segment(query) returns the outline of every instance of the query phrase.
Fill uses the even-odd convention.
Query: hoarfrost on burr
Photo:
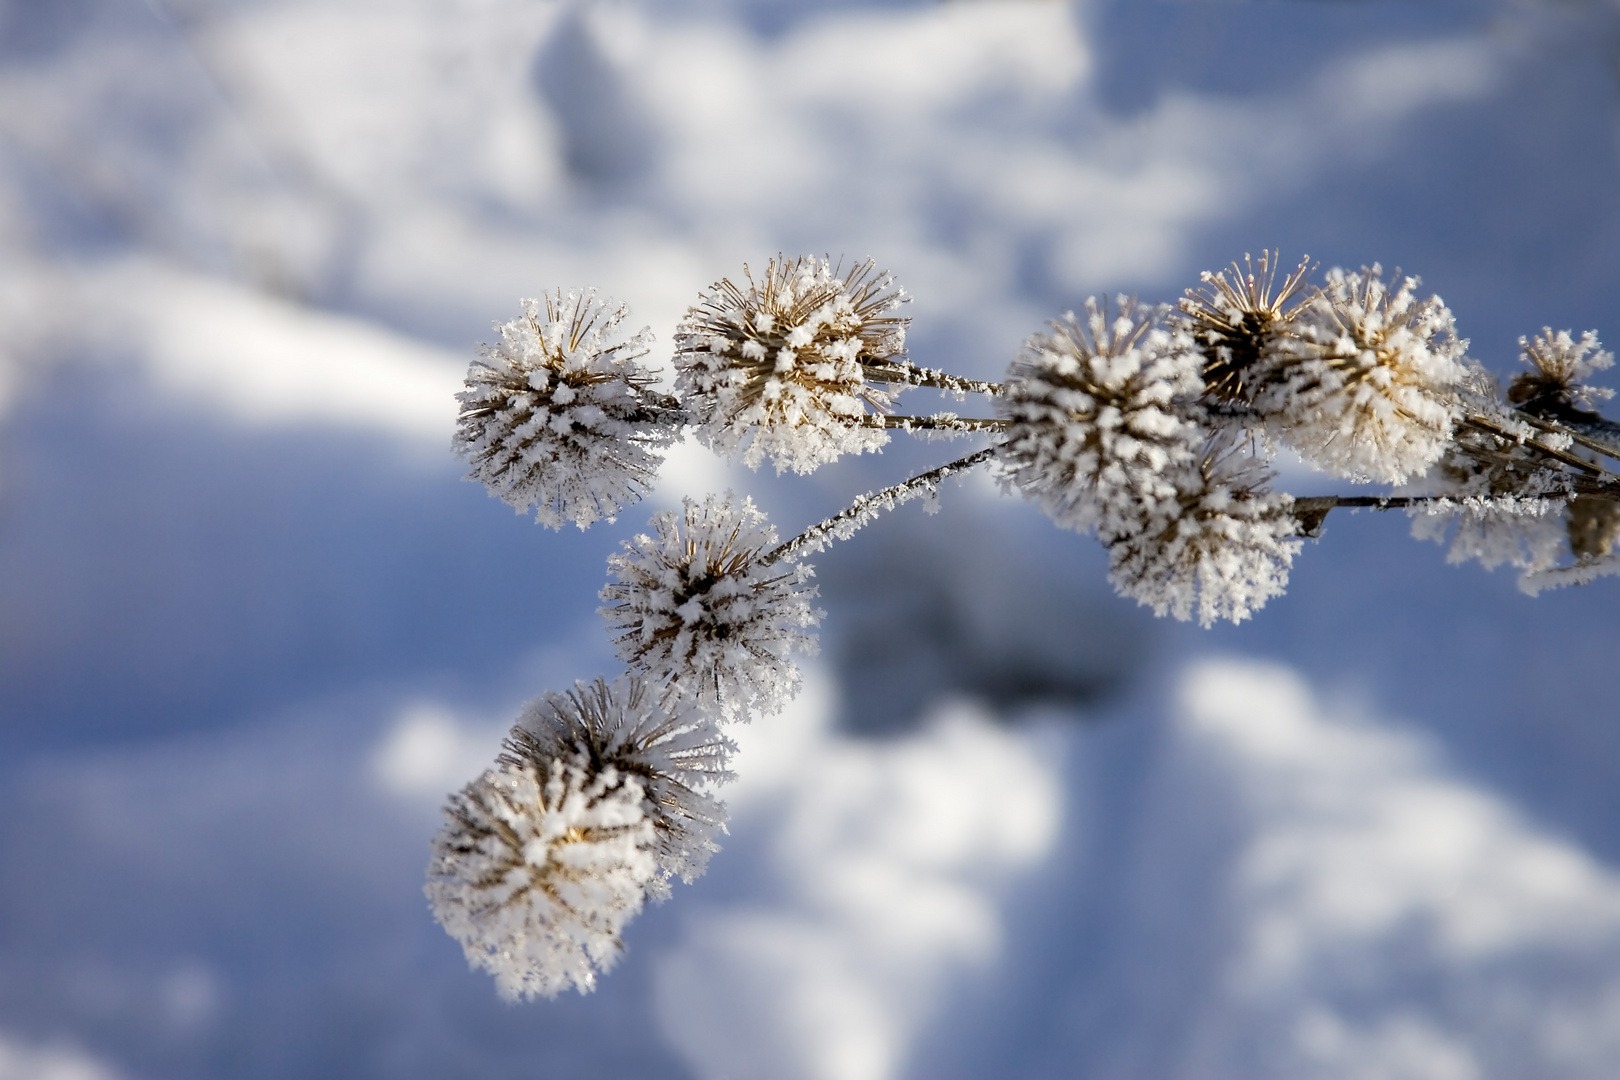
[[[1544,328],[1542,334],[1531,339],[1519,338],[1523,359],[1530,369],[1517,375],[1509,386],[1508,401],[1535,410],[1594,410],[1597,402],[1612,397],[1613,389],[1589,386],[1586,381],[1593,373],[1609,368],[1613,363],[1613,355],[1602,348],[1595,331],[1587,331],[1577,340],[1570,331]]]
[[[798,690],[799,674],[788,654],[815,651],[815,638],[804,630],[817,624],[823,612],[812,607],[811,567],[788,558],[766,559],[777,542],[776,531],[748,498],[738,503],[729,492],[723,497],[707,496],[702,503],[687,498],[682,513],[662,512],[652,518],[653,534],[641,534],[624,543],[624,551],[608,559],[614,579],[600,593],[608,604],[600,609],[614,637],[617,655],[634,670],[645,673],[663,690],[665,703],[689,702],[733,718],[777,710]]]
[[[1416,298],[1417,278],[1408,276],[1392,293],[1376,264],[1357,273],[1335,268],[1325,274],[1326,285],[1300,308],[1293,332],[1281,339],[1273,374],[1256,393],[1255,403],[1275,434],[1313,464],[1354,482],[1399,482],[1425,470],[1445,452],[1456,418],[1455,389],[1467,373],[1462,361],[1468,342],[1457,339],[1451,313],[1438,297]]]
[[[555,529],[570,521],[583,529],[639,500],[651,486],[665,447],[675,440],[684,417],[675,400],[652,389],[657,375],[640,363],[653,339],[649,328],[626,337],[617,333],[629,310],[589,290],[561,293],[522,301],[523,316],[499,326],[499,341],[481,347],[481,357],[469,367],[453,444],[457,453],[471,463],[470,476],[522,513],[532,509],[539,522]]]
[[[1214,401],[1224,403],[1248,403],[1271,372],[1279,354],[1281,341],[1292,333],[1309,264],[1305,259],[1278,284],[1275,278],[1275,258],[1270,252],[1261,252],[1258,272],[1247,254],[1242,268],[1234,261],[1228,271],[1202,273],[1203,288],[1186,292],[1171,322],[1192,334],[1204,359],[1202,374],[1205,394]]]
[[[1169,614],[1185,622],[1195,615],[1204,628],[1221,619],[1240,622],[1286,589],[1292,559],[1301,547],[1290,495],[1269,491],[1264,472],[1219,439],[1205,451],[1200,463],[1177,470],[1178,501],[1174,513],[1144,511],[1137,527],[1106,538],[1111,562],[1110,580],[1121,594],[1132,598],[1161,616]]]
[[[621,929],[640,909],[650,881],[657,875],[655,826],[644,811],[645,793],[640,781],[610,768],[594,774],[560,759],[536,760],[510,744],[494,767],[450,798],[445,825],[434,839],[425,892],[437,920],[462,946],[470,964],[491,972],[503,997],[553,996],[570,985],[585,993],[594,988],[596,972],[609,970],[622,950]]]
[[[1083,320],[1071,312],[1051,324],[1051,332],[1031,337],[1012,364],[996,409],[1010,425],[1000,456],[1005,482],[1036,500],[1057,523],[1081,531],[1095,530],[1106,536],[1137,528],[1141,515],[1173,507],[1180,496],[1170,472],[1191,460],[1202,437],[1195,402],[1200,390],[1199,361],[1190,334],[1161,325],[1168,308],[1122,299],[1111,317],[1106,303],[1091,297],[1085,304]]]
[[[688,883],[703,873],[710,855],[719,849],[714,837],[725,829],[726,809],[710,792],[733,777],[727,766],[736,746],[719,733],[710,717],[690,709],[668,711],[659,704],[657,691],[643,675],[626,673],[610,682],[599,677],[590,682],[579,681],[566,693],[549,692],[525,704],[508,740],[513,752],[531,761],[562,760],[594,775],[610,769],[641,784],[644,813],[655,829],[654,855],[661,873],[648,881],[650,893],[659,900],[668,895],[668,878],[678,876]]]
[[[906,297],[870,259],[857,264],[844,276],[826,260],[812,256],[790,259],[779,256],[769,261],[758,281],[745,268],[746,286],[725,279],[711,286],[676,329],[677,390],[692,411],[699,438],[716,451],[756,467],[768,456],[778,470],[806,473],[844,454],[878,450],[890,440],[881,418],[893,402],[888,391],[868,379],[870,366],[903,361],[906,320],[892,313]]]

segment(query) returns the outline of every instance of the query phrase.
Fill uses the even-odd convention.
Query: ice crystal
[[[1110,550],[1111,581],[1118,591],[1162,616],[1168,613],[1185,622],[1194,616],[1206,628],[1221,618],[1237,623],[1286,590],[1292,559],[1300,547],[1290,496],[1268,490],[1265,476],[1256,466],[1226,445],[1210,446],[1199,463],[1176,471],[1179,494],[1177,513],[1145,513],[1138,527],[1102,537]]]
[[[644,677],[626,673],[610,683],[600,677],[564,693],[548,693],[526,704],[508,739],[506,753],[514,759],[538,763],[560,759],[594,775],[611,769],[640,783],[644,796],[643,810],[656,830],[655,854],[661,874],[650,882],[652,894],[661,899],[668,894],[668,878],[674,874],[689,882],[702,874],[711,854],[718,849],[713,837],[724,830],[727,809],[708,790],[733,778],[726,766],[736,746],[719,734],[711,720],[692,711],[666,712]]]
[[[694,415],[699,437],[715,450],[756,467],[768,456],[779,473],[789,468],[804,474],[844,454],[876,450],[889,440],[880,418],[892,404],[888,391],[868,380],[868,366],[903,361],[906,319],[893,314],[905,295],[868,259],[843,276],[823,258],[771,259],[758,281],[747,268],[745,287],[723,279],[702,296],[675,331],[677,389]]]
[[[1440,457],[1450,440],[1455,419],[1455,388],[1466,374],[1462,359],[1467,343],[1456,338],[1452,314],[1438,298],[1417,299],[1418,278],[1408,277],[1392,293],[1375,265],[1360,272],[1328,271],[1325,287],[1297,309],[1294,331],[1279,344],[1292,354],[1281,357],[1274,373],[1256,393],[1255,404],[1273,431],[1311,463],[1352,480],[1399,482],[1422,472]]]
[[[667,705],[684,699],[736,719],[755,711],[774,712],[797,691],[799,673],[788,657],[791,651],[814,652],[815,638],[804,630],[818,622],[822,613],[812,607],[811,567],[786,558],[768,563],[761,557],[776,546],[776,531],[747,498],[737,505],[729,492],[723,497],[709,496],[701,503],[687,498],[683,513],[661,512],[650,521],[654,533],[635,536],[608,563],[614,578],[600,593],[609,604],[600,609],[612,632],[618,656],[661,688]]]
[[[1518,374],[1509,385],[1508,399],[1534,413],[1558,415],[1566,411],[1593,411],[1596,402],[1613,396],[1612,389],[1592,387],[1585,382],[1593,373],[1609,368],[1613,363],[1613,355],[1602,348],[1595,331],[1587,331],[1577,342],[1570,331],[1544,328],[1543,333],[1531,339],[1519,338],[1524,360],[1531,370]]]
[[[585,993],[594,988],[596,972],[609,970],[622,950],[621,927],[640,910],[650,881],[657,875],[655,826],[644,810],[646,796],[641,782],[610,767],[594,773],[559,759],[547,761],[507,753],[490,770],[449,799],[446,822],[434,840],[425,891],[436,919],[462,946],[470,964],[491,972],[503,997],[553,996],[570,985]]]
[[[522,301],[523,316],[498,327],[499,342],[485,346],[468,371],[453,448],[472,465],[469,475],[520,512],[533,509],[538,522],[556,529],[568,521],[584,528],[600,518],[612,519],[623,507],[639,500],[649,488],[661,460],[661,450],[674,440],[683,418],[675,400],[652,389],[656,376],[640,363],[653,339],[648,328],[626,338],[617,333],[628,309],[588,291],[554,295]]]
[[[1122,298],[1114,315],[1093,297],[1086,302],[1083,320],[1071,312],[1051,324],[1051,332],[1031,337],[1012,364],[996,409],[1010,425],[1000,456],[1005,482],[1036,500],[1057,523],[1078,530],[1112,534],[1131,528],[1141,517],[1176,505],[1179,494],[1171,472],[1192,460],[1202,438],[1200,425],[1189,415],[1200,389],[1200,359],[1186,330],[1168,330],[1160,323],[1168,308],[1147,306]]]
[[[1246,254],[1243,268],[1232,262],[1230,281],[1225,271],[1202,273],[1203,289],[1189,290],[1178,305],[1180,313],[1176,321],[1193,336],[1204,359],[1202,371],[1205,393],[1217,402],[1247,402],[1253,399],[1256,384],[1264,380],[1275,362],[1279,342],[1291,333],[1299,294],[1304,285],[1308,261],[1304,261],[1277,286],[1273,254],[1262,251],[1257,272]]]

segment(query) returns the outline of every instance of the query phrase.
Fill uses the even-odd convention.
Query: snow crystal
[[[816,624],[823,613],[812,607],[811,567],[785,558],[768,563],[761,557],[776,546],[776,531],[747,498],[738,507],[729,491],[724,497],[709,496],[701,503],[685,499],[683,515],[665,511],[651,519],[654,535],[641,534],[625,542],[623,553],[610,557],[609,568],[616,579],[602,588],[601,597],[610,604],[599,609],[614,636],[618,657],[665,689],[665,704],[685,699],[737,720],[753,711],[774,712],[798,690],[799,674],[788,652],[814,652],[815,639],[803,629]]]
[[[1032,336],[1010,367],[996,410],[1010,425],[1000,456],[1005,482],[1032,498],[1061,526],[1108,535],[1135,530],[1144,512],[1172,511],[1179,496],[1170,471],[1192,460],[1202,436],[1199,424],[1188,415],[1200,390],[1199,359],[1188,332],[1167,330],[1160,324],[1168,309],[1122,298],[1112,318],[1106,304],[1090,298],[1082,321],[1071,312],[1052,323],[1051,333]]]
[[[625,674],[610,683],[600,677],[589,683],[579,682],[568,693],[548,693],[526,704],[508,740],[508,754],[533,761],[564,760],[593,775],[612,769],[641,783],[644,795],[643,811],[656,829],[655,855],[661,874],[650,882],[652,894],[661,899],[668,894],[668,878],[676,874],[689,883],[704,872],[710,855],[719,849],[713,838],[725,828],[726,808],[705,790],[733,778],[727,766],[735,747],[707,718],[690,711],[670,713],[658,704],[655,691],[641,675]]]
[[[622,950],[621,929],[640,909],[649,884],[657,872],[655,826],[643,810],[646,794],[640,781],[610,768],[594,773],[559,760],[538,761],[508,752],[492,769],[451,797],[446,809],[447,821],[434,840],[425,891],[436,919],[462,946],[470,964],[491,972],[503,997],[553,996],[570,985],[585,993],[594,988],[596,972],[609,970]]]
[[[700,439],[715,450],[756,467],[769,455],[777,470],[807,473],[843,454],[877,450],[890,439],[880,419],[892,403],[888,392],[868,381],[868,366],[904,361],[905,318],[890,314],[906,299],[890,278],[866,259],[843,277],[826,260],[812,257],[771,259],[758,282],[745,267],[746,288],[724,279],[712,286],[676,329],[677,390],[694,415]]]
[[[538,522],[556,529],[569,520],[583,529],[599,519],[611,519],[625,506],[639,500],[649,488],[662,458],[657,452],[675,440],[683,418],[676,401],[651,389],[657,376],[638,362],[653,341],[649,328],[613,342],[629,310],[588,290],[546,296],[542,313],[539,300],[523,300],[523,316],[498,327],[500,342],[481,348],[482,357],[469,367],[465,390],[456,396],[463,406],[453,442],[456,452],[472,464],[470,476],[522,513],[533,508]]]
[[[1376,481],[1399,482],[1423,471],[1441,457],[1451,437],[1455,418],[1455,390],[1466,374],[1463,358],[1467,343],[1455,337],[1453,316],[1437,296],[1419,301],[1414,293],[1420,280],[1408,276],[1392,294],[1377,264],[1358,273],[1335,268],[1326,274],[1326,286],[1298,309],[1294,332],[1280,339],[1269,377],[1255,395],[1255,407],[1265,415],[1269,428],[1311,463],[1356,482]]]

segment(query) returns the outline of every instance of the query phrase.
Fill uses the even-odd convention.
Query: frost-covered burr
[[[499,341],[481,347],[481,357],[469,367],[453,446],[472,465],[469,475],[520,512],[534,511],[537,521],[554,529],[569,521],[583,529],[599,519],[610,519],[649,490],[665,449],[676,438],[684,418],[676,400],[653,389],[657,376],[641,362],[653,338],[648,328],[627,337],[618,332],[629,309],[597,295],[593,288],[522,301],[523,315],[498,327]]]
[[[826,260],[812,256],[790,259],[771,259],[757,280],[745,267],[745,285],[722,279],[703,294],[675,331],[677,390],[695,420],[699,438],[718,452],[756,467],[769,456],[779,473],[789,468],[804,474],[844,454],[875,450],[889,441],[880,416],[892,405],[888,391],[868,378],[870,366],[903,362],[906,319],[893,313],[906,298],[890,277],[867,259],[843,274]]]
[[[1174,513],[1145,512],[1138,527],[1102,537],[1110,553],[1110,580],[1118,591],[1161,615],[1170,614],[1183,622],[1195,617],[1204,628],[1221,619],[1240,622],[1286,589],[1292,559],[1301,545],[1290,496],[1269,490],[1263,470],[1234,450],[1226,440],[1216,439],[1196,463],[1178,468],[1172,476],[1179,491]]]
[[[1587,331],[1577,340],[1569,330],[1554,331],[1544,327],[1542,334],[1529,339],[1519,338],[1523,359],[1529,369],[1516,375],[1509,385],[1507,397],[1510,402],[1538,414],[1546,413],[1554,415],[1569,411],[1593,412],[1597,402],[1613,397],[1613,389],[1590,386],[1586,380],[1597,372],[1609,368],[1614,362],[1613,354],[1603,349],[1595,331]]]
[[[1111,315],[1107,303],[1090,298],[1080,318],[1071,312],[1052,323],[1050,332],[1031,337],[1011,365],[996,407],[1009,428],[999,456],[1005,482],[1033,499],[1061,526],[1108,535],[1136,527],[1143,515],[1175,508],[1178,495],[1172,472],[1192,459],[1203,437],[1194,402],[1200,390],[1200,359],[1187,332],[1162,325],[1167,309],[1122,298]]]
[[[1205,396],[1219,403],[1249,403],[1257,386],[1265,381],[1277,360],[1280,344],[1291,335],[1309,261],[1303,261],[1277,285],[1273,253],[1261,252],[1258,272],[1247,255],[1242,267],[1232,262],[1229,281],[1226,271],[1202,273],[1203,288],[1189,291],[1179,303],[1175,324],[1191,333],[1203,358],[1202,376]]]
[[[733,777],[727,766],[736,745],[720,734],[711,720],[693,710],[668,711],[659,704],[657,692],[641,674],[624,674],[610,682],[601,677],[562,693],[548,692],[525,705],[508,739],[508,753],[532,761],[563,760],[595,775],[611,770],[638,781],[644,794],[643,810],[655,830],[654,854],[661,872],[648,883],[657,899],[667,895],[669,877],[678,876],[688,883],[702,874],[717,845],[713,838],[725,828],[726,808],[710,792]]]
[[[595,773],[558,758],[535,758],[510,743],[494,767],[450,798],[446,822],[433,841],[425,892],[436,919],[462,946],[470,964],[491,972],[503,997],[552,997],[570,985],[585,993],[594,988],[596,972],[609,970],[622,950],[621,929],[640,910],[650,882],[657,876],[655,824],[645,812],[646,793],[640,781],[611,767]]]
[[[1292,333],[1278,344],[1292,355],[1280,355],[1265,384],[1257,389],[1253,403],[1270,430],[1312,464],[1356,482],[1400,482],[1427,469],[1444,453],[1457,419],[1457,390],[1468,373],[1463,361],[1467,342],[1456,338],[1452,314],[1438,297],[1417,298],[1418,278],[1408,277],[1391,293],[1377,264],[1358,273],[1335,268],[1325,275],[1326,286],[1299,308]]]
[[[793,652],[813,653],[817,642],[806,630],[818,623],[822,613],[810,604],[815,595],[811,567],[789,558],[766,559],[777,543],[776,531],[746,497],[739,504],[729,492],[723,497],[707,496],[702,503],[687,499],[682,513],[660,512],[651,520],[652,534],[639,534],[608,560],[612,579],[599,594],[607,604],[599,610],[609,626],[619,658],[659,686],[667,706],[686,701],[731,719],[745,718],[752,712],[775,712],[798,690],[799,672],[788,656]]]

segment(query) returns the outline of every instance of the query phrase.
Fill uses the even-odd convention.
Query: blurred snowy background
[[[602,0],[0,0],[0,1079],[657,1077],[894,1080],[905,1077],[1356,1078],[1613,1077],[1620,1054],[1620,582],[1524,599],[1509,576],[1450,566],[1397,517],[1338,515],[1300,558],[1291,591],[1247,625],[1208,632],[1154,621],[1108,592],[1102,552],[975,479],[946,489],[938,519],[911,507],[816,560],[828,619],[800,701],[745,731],[731,838],[708,876],[631,926],[628,957],[595,995],[509,1007],[428,917],[419,882],[442,798],[485,766],[522,699],[615,669],[594,609],[606,557],[652,507],[586,533],[543,531],[465,482],[447,450],[456,389],[474,344],[541,290],[590,283],[627,302],[663,343],[699,288],[778,252],[877,257],[912,294],[916,360],[992,378],[1041,321],[1099,290],[1164,300],[1246,250],[1422,273],[1488,367],[1511,369],[1518,336],[1548,324],[1620,337],[1620,9],[1605,0],[892,0]],[[728,486],[751,492],[788,534],[866,490],[953,455],[950,444],[895,447],[782,481],[679,450],[653,505]]]

